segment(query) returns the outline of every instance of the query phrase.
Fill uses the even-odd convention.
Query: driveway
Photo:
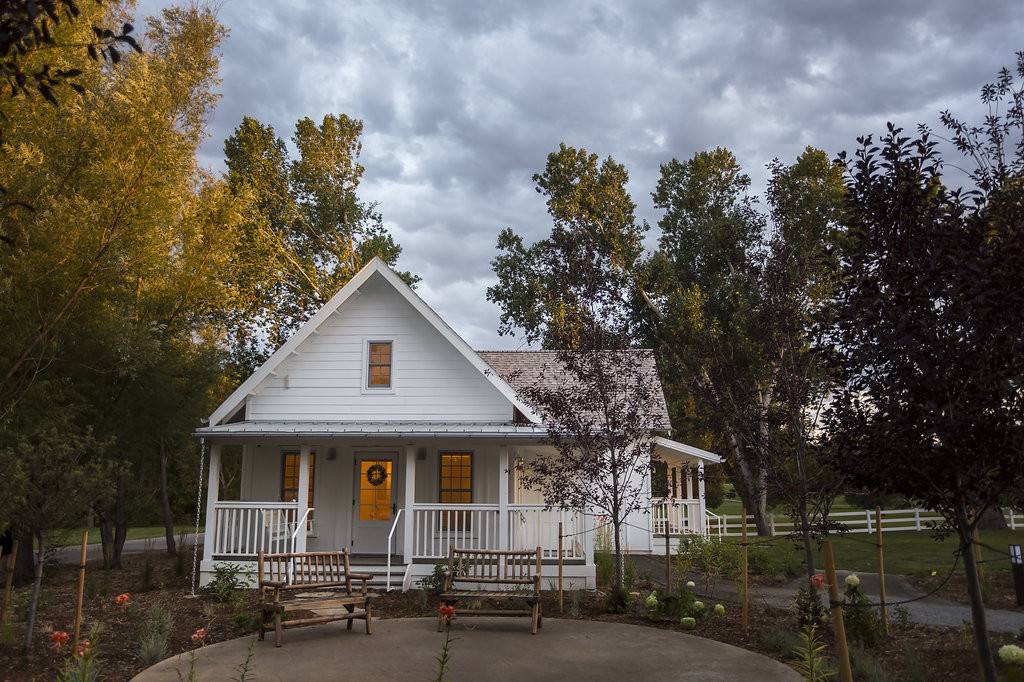
[[[623,624],[546,618],[540,634],[531,636],[527,619],[491,618],[455,619],[448,680],[514,681],[583,680],[590,682],[621,682],[625,680],[727,682],[800,682],[797,672],[778,661],[722,643],[673,631]],[[375,620],[373,636],[365,636],[358,623],[348,632],[341,622],[286,631],[284,647],[274,648],[272,634],[263,642],[255,641],[251,670],[257,680],[353,679],[361,682],[434,679],[444,634],[436,632],[435,618]],[[199,680],[238,679],[238,667],[246,658],[253,636],[201,648],[195,659]],[[161,662],[133,679],[142,682],[177,682],[190,668],[187,654]]]
[[[165,540],[163,536],[152,538],[126,540],[122,551],[124,555],[142,553],[146,551],[161,552],[166,552]],[[80,545],[73,545],[56,548],[50,553],[54,560],[66,564],[77,564],[80,557]],[[101,560],[102,556],[102,545],[98,543],[87,544],[87,561]],[[184,536],[186,546],[191,549],[197,538],[200,545],[203,541],[204,534],[189,533]],[[176,542],[180,536],[176,536]]]

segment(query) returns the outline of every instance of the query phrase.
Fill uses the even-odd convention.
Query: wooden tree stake
[[[876,506],[875,513],[877,560],[879,579],[880,603],[880,614],[884,631],[887,636],[890,634],[889,623],[887,616],[885,580],[883,543],[882,520],[880,507]]]
[[[72,652],[77,648],[80,638],[81,620],[83,605],[88,539],[89,531],[87,526],[82,532],[77,599],[74,623],[74,642]]]
[[[0,627],[6,625],[10,605],[14,574],[15,570],[19,546],[18,540],[14,539],[12,547],[12,551],[7,561],[3,600],[0,606]]]
[[[849,656],[849,652],[837,580],[833,550],[831,540],[826,539],[823,544],[826,574],[829,589],[830,603],[830,608],[836,641],[837,657],[839,665],[839,675],[841,682],[853,682],[852,671]]]
[[[665,547],[666,569],[666,591],[672,591],[672,563],[670,549],[670,531],[668,521],[666,517]]]
[[[742,595],[741,620],[742,626],[745,631],[749,629],[749,590],[748,557],[747,522],[747,515],[744,507],[741,511],[741,551]]]
[[[564,613],[563,588],[563,522],[559,521],[558,526],[558,590],[559,610],[560,614]]]

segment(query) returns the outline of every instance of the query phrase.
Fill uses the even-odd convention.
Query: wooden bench
[[[531,616],[531,631],[534,635],[542,625],[541,602],[541,583],[542,551],[539,546],[534,550],[505,551],[501,550],[465,550],[452,547],[449,553],[448,565],[444,573],[442,592],[440,599],[445,605],[454,606],[460,601],[485,600],[501,602],[518,601],[525,602],[529,608],[525,610],[501,609],[458,610],[458,615],[489,616]],[[444,616],[439,616],[438,631],[444,628]]]
[[[372,597],[367,591],[367,581],[371,579],[370,574],[354,573],[350,570],[348,550],[322,552],[258,554],[258,584],[261,613],[259,639],[263,640],[272,616],[276,647],[282,646],[282,628],[292,628],[347,619],[347,629],[352,630],[352,620],[360,619],[365,621],[367,635],[372,633],[370,601]],[[283,614],[299,611],[309,611],[322,609],[345,609],[343,613],[288,620],[283,620]],[[358,593],[353,591],[352,580],[362,580]]]

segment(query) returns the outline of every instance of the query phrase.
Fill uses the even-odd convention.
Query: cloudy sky
[[[484,298],[498,231],[507,225],[535,239],[551,228],[540,196],[534,191],[531,176],[543,167],[546,155],[562,141],[623,162],[631,173],[631,191],[641,216],[655,225],[658,217],[650,198],[661,163],[720,145],[732,149],[762,191],[766,164],[774,157],[790,161],[808,144],[834,153],[852,147],[858,134],[881,131],[888,120],[907,126],[934,122],[941,108],[975,116],[978,89],[1024,47],[1024,5],[1018,2],[948,0],[868,2],[620,2],[401,2],[224,0],[218,15],[232,33],[223,48],[223,97],[202,154],[205,164],[221,170],[223,140],[246,114],[271,124],[287,139],[297,118],[343,112],[365,121],[363,198],[378,201],[386,223],[404,249],[400,265],[424,277],[418,292],[475,348],[517,347],[520,340],[496,335],[498,311]],[[142,0],[139,11],[149,14],[165,2]]]

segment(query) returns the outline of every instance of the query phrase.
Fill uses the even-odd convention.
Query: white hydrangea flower
[[[999,647],[998,654],[999,658],[1006,664],[1024,666],[1024,649],[1016,645],[1010,644]]]
[[[695,582],[691,580],[686,582],[686,587],[691,590],[695,588]]]
[[[860,584],[860,578],[855,574],[849,574],[845,579],[845,584],[849,587],[857,588]]]

